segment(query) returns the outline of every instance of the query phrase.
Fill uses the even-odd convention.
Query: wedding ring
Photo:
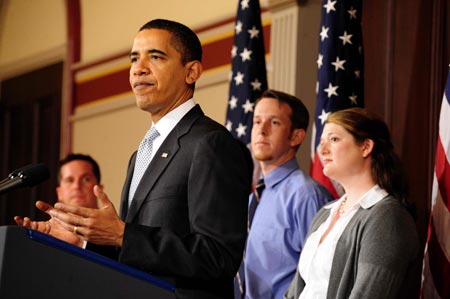
[[[77,232],[78,228],[79,227],[75,226],[73,228],[73,233],[77,235]]]

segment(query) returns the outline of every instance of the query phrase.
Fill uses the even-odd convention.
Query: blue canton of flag
[[[240,140],[245,144],[249,144],[253,117],[254,105],[255,101],[267,88],[267,84],[264,43],[259,0],[241,0],[238,4],[237,16],[234,31],[235,31],[234,42],[231,53],[232,63],[232,73],[231,73],[226,125],[227,129],[232,133],[234,137]]]
[[[323,168],[317,151],[324,123],[330,113],[339,110],[363,105],[363,60],[361,23],[362,5],[362,0],[323,0],[321,26],[320,24],[319,50],[317,62],[318,70],[318,80],[316,88],[317,100],[314,122],[312,145],[312,155],[311,176],[326,186],[335,197],[340,196],[335,186],[322,172]]]

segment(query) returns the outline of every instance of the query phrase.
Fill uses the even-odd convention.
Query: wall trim
[[[42,51],[22,59],[13,62],[7,63],[0,65],[0,80],[4,81],[5,80],[11,78],[37,70],[59,62],[66,62],[66,56],[67,52],[66,48],[66,44],[64,44],[45,51]]]

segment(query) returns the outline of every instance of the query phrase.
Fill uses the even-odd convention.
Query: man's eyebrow
[[[168,55],[163,51],[156,49],[151,49],[147,51],[149,54],[155,53],[160,54],[166,56]]]
[[[147,53],[151,54],[155,53],[160,54],[166,56],[168,55],[163,51],[156,49],[150,49],[146,51],[148,52]],[[130,57],[134,56],[138,56],[138,51],[131,51],[128,56]]]

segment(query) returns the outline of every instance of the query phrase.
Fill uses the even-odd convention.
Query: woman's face
[[[356,143],[354,137],[346,130],[342,126],[332,123],[327,123],[324,127],[320,142],[319,153],[321,157],[323,166],[323,172],[326,176],[335,180],[341,183],[349,178],[356,178],[361,175],[363,171],[371,171],[367,167],[367,161],[365,161],[368,154],[366,153],[364,142],[360,145]]]

